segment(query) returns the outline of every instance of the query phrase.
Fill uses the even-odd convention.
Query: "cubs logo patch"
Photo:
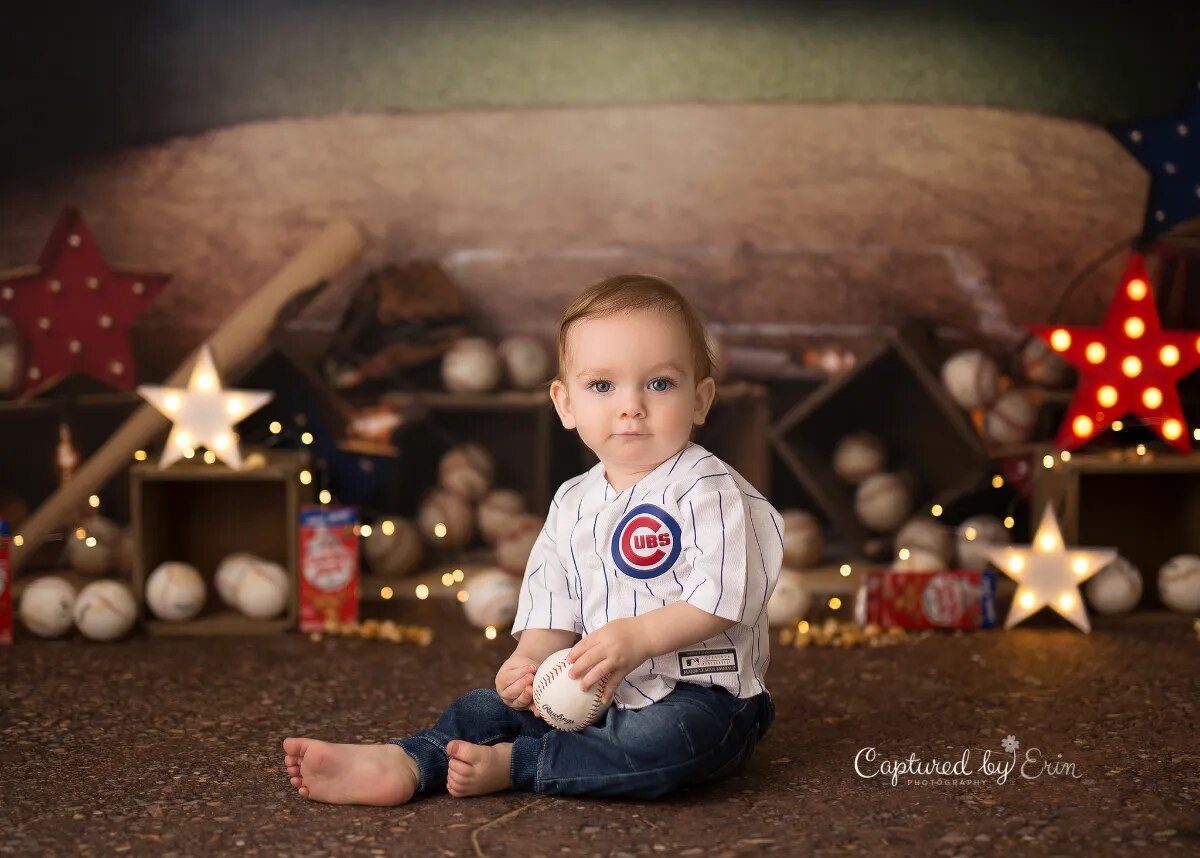
[[[627,575],[644,580],[654,578],[669,571],[678,559],[681,549],[681,529],[678,523],[660,507],[652,504],[642,504],[627,513],[616,526],[611,543],[611,554],[614,564]]]

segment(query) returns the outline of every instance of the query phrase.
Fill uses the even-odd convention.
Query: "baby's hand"
[[[506,705],[517,710],[529,709],[532,703],[532,685],[539,663],[525,656],[514,653],[500,668],[495,679],[496,690]]]

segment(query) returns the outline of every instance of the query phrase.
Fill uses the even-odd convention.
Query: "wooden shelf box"
[[[879,438],[888,453],[887,470],[908,474],[913,480],[914,515],[936,503],[946,504],[974,487],[986,474],[990,460],[964,412],[952,400],[930,368],[920,346],[907,335],[896,335],[849,373],[830,382],[782,416],[773,429],[772,442],[781,459],[820,507],[819,511],[852,549],[865,553],[880,539],[858,520],[854,507],[855,488],[833,471],[833,453],[838,442],[851,433],[867,432]]]
[[[1113,547],[1143,573],[1142,608],[1163,608],[1157,592],[1157,571],[1172,556],[1200,551],[1200,456],[1171,453],[1151,453],[1139,457],[1131,450],[1113,450],[1102,453],[1076,453],[1066,462],[1055,456],[1052,468],[1045,468],[1039,459],[1036,466],[1031,520],[1039,520],[1046,503],[1054,503],[1065,542],[1070,546]]]
[[[132,588],[147,633],[166,635],[269,634],[297,628],[298,600],[298,546],[299,506],[312,502],[312,485],[302,485],[299,474],[309,465],[306,453],[294,451],[270,451],[265,467],[234,471],[220,464],[208,465],[196,460],[179,462],[162,471],[155,462],[136,465],[130,471],[133,537]],[[288,572],[291,588],[285,615],[268,621],[248,618],[221,604],[214,582],[216,569],[225,556],[242,550],[281,565]],[[146,578],[161,562],[180,561],[194,565],[207,583],[207,597],[204,609],[193,621],[171,622],[156,619],[146,608],[144,596]]]

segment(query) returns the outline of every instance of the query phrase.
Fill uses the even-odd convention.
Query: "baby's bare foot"
[[[478,745],[455,739],[446,746],[450,756],[447,789],[451,796],[460,797],[482,795],[508,789],[511,784],[511,767],[512,743],[506,743],[489,746]]]
[[[290,781],[302,797],[327,803],[384,806],[400,805],[410,800],[419,786],[419,772],[415,762],[398,744],[373,745],[334,744],[308,738],[287,738],[283,744]]]

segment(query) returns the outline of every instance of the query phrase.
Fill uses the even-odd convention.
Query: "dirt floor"
[[[430,647],[292,635],[266,638],[136,639],[112,645],[25,640],[0,651],[0,854],[556,856],[713,855],[1183,855],[1200,853],[1200,753],[1196,747],[1200,678],[1200,645],[1187,618],[1144,614],[1122,621],[1100,620],[1089,637],[1053,620],[1008,632],[938,635],[915,643],[879,649],[775,649],[768,681],[777,701],[779,719],[749,765],[729,781],[654,802],[566,799],[514,793],[471,799],[432,796],[395,809],[326,806],[302,800],[286,782],[279,743],[287,735],[307,735],[343,742],[376,742],[424,726],[462,690],[491,684],[494,669],[509,651],[507,640],[489,641],[440,607],[427,619],[438,634]],[[966,752],[969,777],[918,778],[863,777],[898,759],[961,761]],[[1017,766],[1004,778],[982,766],[1015,759],[1001,745],[1009,735],[1018,741]]]

